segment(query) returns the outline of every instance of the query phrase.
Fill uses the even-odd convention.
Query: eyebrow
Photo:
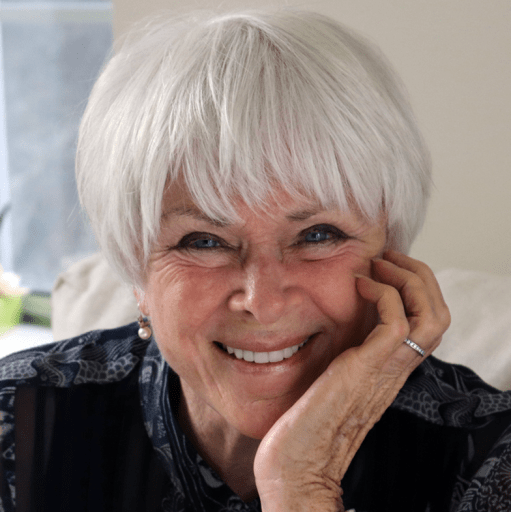
[[[316,215],[324,210],[318,208],[316,209],[308,209],[300,210],[296,212],[286,215],[286,219],[290,221],[299,222],[305,221],[311,217]]]

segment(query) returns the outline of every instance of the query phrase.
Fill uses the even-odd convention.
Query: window
[[[20,274],[22,285],[38,291],[50,291],[57,275],[71,263],[97,250],[92,233],[83,218],[77,197],[74,174],[74,162],[78,125],[92,86],[110,50],[112,42],[112,7],[109,1],[68,1],[62,2],[3,0],[0,4],[0,56],[3,61],[0,72],[0,119],[5,121],[0,128],[0,213],[9,207],[0,227],[0,261],[5,269]]]

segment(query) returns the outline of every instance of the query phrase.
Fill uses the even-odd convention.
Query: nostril
[[[257,320],[260,324],[265,325],[274,322],[284,314],[286,309],[286,299],[283,294],[277,291],[269,292],[266,291],[262,292],[260,290],[255,292],[253,291],[235,294],[230,297],[229,302],[229,307],[231,311],[248,314]]]
[[[267,325],[276,321],[285,313],[287,305],[291,298],[282,269],[282,264],[278,262],[275,255],[271,257],[265,255],[258,257],[252,255],[246,262],[243,274],[243,281],[231,295],[228,300],[228,307],[233,311],[248,314],[257,320],[261,325]]]

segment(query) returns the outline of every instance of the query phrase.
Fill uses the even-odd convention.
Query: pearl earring
[[[141,339],[146,340],[151,337],[152,333],[152,331],[150,327],[150,323],[146,320],[144,318],[141,314],[138,319],[139,326],[138,335]]]

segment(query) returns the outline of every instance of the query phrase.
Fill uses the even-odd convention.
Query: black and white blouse
[[[137,336],[138,325],[134,323],[117,329],[91,332],[72,339],[39,347],[8,356],[0,362],[0,512],[157,512],[260,512],[260,500],[244,503],[218,476],[199,455],[178,423],[177,414],[181,391],[179,378],[162,358],[153,339],[143,340]],[[342,482],[344,507],[361,512],[488,512],[511,511],[511,392],[501,392],[484,383],[472,371],[430,357],[415,370],[393,404],[370,432],[352,462]]]

